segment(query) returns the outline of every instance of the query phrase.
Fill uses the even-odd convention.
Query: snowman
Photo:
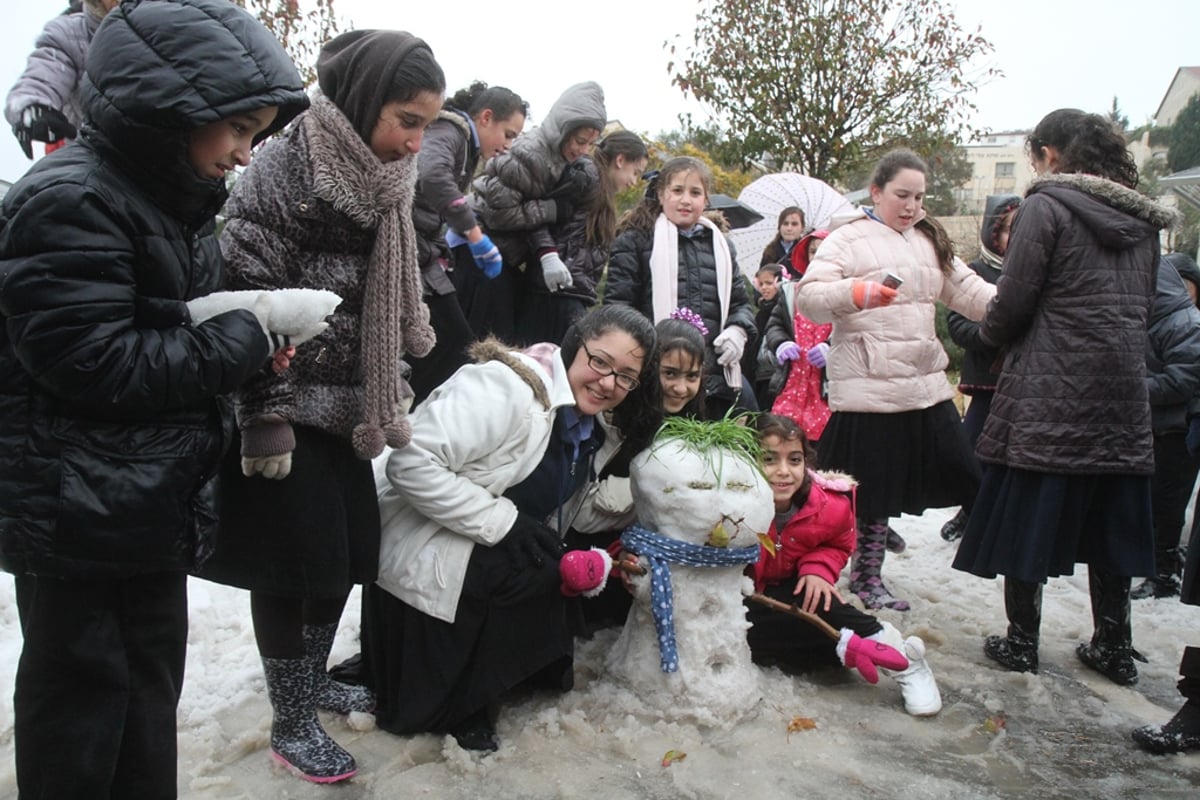
[[[634,603],[624,628],[609,655],[607,665],[610,676],[634,690],[643,704],[665,718],[716,726],[730,725],[752,711],[762,696],[760,674],[751,661],[743,596],[753,592],[752,580],[744,575],[745,566],[758,560],[760,534],[768,530],[773,512],[772,493],[758,465],[758,449],[754,431],[730,420],[705,424],[683,418],[670,418],[651,447],[635,458],[631,466],[632,491],[639,522],[622,535],[623,548],[636,553],[647,574],[635,581]]]

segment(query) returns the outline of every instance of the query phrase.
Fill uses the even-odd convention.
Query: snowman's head
[[[772,492],[761,471],[756,431],[734,420],[704,422],[673,416],[663,426],[652,446],[635,458],[631,466],[632,489],[640,525],[665,536],[694,543],[740,548],[758,544],[757,534],[767,532],[774,512]]]

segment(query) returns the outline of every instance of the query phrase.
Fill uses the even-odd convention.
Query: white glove
[[[569,288],[573,286],[573,278],[562,260],[557,253],[551,252],[540,257],[544,283],[549,291],[556,292],[564,288]]]
[[[276,455],[250,458],[242,456],[241,465],[243,474],[249,478],[259,473],[265,478],[282,480],[290,474],[292,462],[292,452]]]
[[[718,364],[724,368],[740,362],[747,339],[746,331],[738,325],[732,325],[723,330],[712,342],[717,355]]]

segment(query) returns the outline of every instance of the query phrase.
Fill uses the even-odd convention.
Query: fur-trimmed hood
[[[852,476],[847,473],[836,471],[807,469],[807,471],[813,483],[828,491],[849,492],[858,487],[858,481]]]
[[[1099,176],[1071,173],[1067,174],[1047,174],[1034,179],[1027,189],[1026,198],[1038,193],[1048,194],[1068,207],[1085,224],[1094,231],[1102,243],[1114,249],[1125,249],[1142,241],[1153,232],[1176,225],[1180,219],[1179,213],[1155,202],[1141,193]]]
[[[550,359],[558,356],[560,350],[557,346],[548,344],[536,344],[524,351],[515,351],[495,337],[489,337],[471,345],[468,351],[469,357],[477,363],[485,363],[489,361],[497,361],[509,367],[533,390],[535,398],[544,408],[550,409],[551,401],[545,380],[539,378],[532,367],[519,357],[518,352],[540,364],[549,376],[554,375]]]

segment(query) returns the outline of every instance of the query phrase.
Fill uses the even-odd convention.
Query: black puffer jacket
[[[1155,297],[1150,314],[1146,355],[1147,376],[1146,381],[1151,406],[1152,426],[1155,434],[1186,432],[1188,407],[1200,392],[1200,313],[1187,293],[1181,275],[1173,265],[1173,254],[1163,257],[1157,276]]]
[[[988,391],[994,390],[999,374],[993,370],[999,357],[999,350],[980,341],[978,323],[954,311],[947,311],[947,327],[952,340],[965,350],[959,386],[960,391],[969,395],[981,390]],[[1021,203],[1017,195],[1000,195],[992,195],[987,198],[980,234],[981,255],[968,266],[993,286],[1000,278],[1002,255],[996,253],[996,233],[1003,216]]]
[[[984,342],[1008,348],[997,390],[977,447],[981,460],[1032,471],[1072,474],[1152,474],[1153,468],[1150,415],[1146,384],[1146,328],[1159,258],[1158,230],[1174,222],[1175,214],[1136,192],[1099,177],[1083,175],[1050,175],[1034,180],[1016,216],[997,291],[979,328]]]
[[[712,341],[723,331],[720,324],[721,310],[711,228],[703,227],[691,237],[680,234],[678,238],[679,259],[677,304],[700,314],[708,331],[706,338],[705,389],[708,394],[726,394],[721,369],[717,366]],[[654,232],[630,228],[619,234],[613,244],[607,274],[604,302],[631,306],[639,310],[649,319],[654,319],[650,256],[653,249]],[[747,332],[747,348],[756,338],[754,314],[749,302],[733,245],[729,243],[733,271],[729,306],[725,326],[739,326]]]
[[[104,577],[190,568],[205,554],[214,519],[212,476],[232,427],[228,406],[221,398],[266,363],[269,347],[253,314],[237,310],[192,327],[184,301],[220,288],[221,259],[212,235],[212,216],[224,198],[223,181],[199,179],[187,160],[187,131],[222,118],[268,105],[281,106],[275,126],[283,125],[307,104],[300,78],[282,48],[255,20],[225,0],[144,0],[124,3],[111,12],[92,44],[84,93],[87,122],[77,142],[41,161],[9,192],[0,211],[0,412],[0,563],[6,570],[54,576]]]

